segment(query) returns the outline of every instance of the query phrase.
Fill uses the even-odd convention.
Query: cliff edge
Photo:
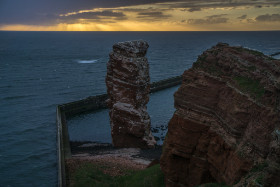
[[[164,173],[167,186],[194,186],[206,183],[223,183],[236,186],[280,186],[280,112],[280,61],[267,56],[259,52],[240,47],[232,47],[227,44],[219,43],[199,56],[192,68],[184,72],[182,85],[174,95],[176,110],[168,126],[168,133],[165,140],[163,152],[160,162]]]

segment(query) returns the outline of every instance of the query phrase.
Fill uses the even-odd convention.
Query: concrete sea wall
[[[67,123],[67,119],[84,113],[88,113],[99,109],[103,109],[107,108],[106,102],[107,98],[107,94],[100,94],[102,95],[91,96],[81,100],[76,101],[58,105],[56,111],[57,134],[58,168],[58,187],[67,187],[66,175],[65,160],[71,157],[71,150],[69,137]],[[156,82],[151,83],[151,93],[152,93],[181,84],[182,80],[182,76],[176,76]]]

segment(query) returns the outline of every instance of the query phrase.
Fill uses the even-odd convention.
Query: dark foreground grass
[[[209,184],[205,184],[198,187],[231,187],[229,186],[224,184],[212,183],[207,183]]]
[[[135,187],[164,187],[164,177],[162,172],[160,169],[159,164],[151,167],[144,170],[138,171],[128,171],[130,170],[125,171],[125,175],[121,176],[110,176],[109,174],[105,174],[103,170],[107,168],[102,168],[102,166],[99,166],[89,163],[82,165],[77,169],[73,175],[73,182],[71,186],[78,187]]]

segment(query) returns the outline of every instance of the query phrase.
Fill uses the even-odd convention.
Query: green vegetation
[[[257,100],[261,98],[264,94],[265,91],[263,87],[260,83],[259,81],[250,79],[251,78],[245,77],[235,77],[234,79],[240,87],[240,89],[244,92],[248,93],[252,96],[256,98]]]
[[[263,53],[258,51],[245,48],[242,49],[246,51],[247,51],[247,52],[256,56],[264,56],[264,54]]]
[[[239,157],[244,158],[245,158],[246,155],[245,154],[242,150],[240,150],[237,152]]]
[[[245,68],[248,69],[250,71],[255,71],[257,69],[256,66],[253,65]]]
[[[203,63],[203,61],[204,63],[207,57],[207,55],[203,54],[199,56],[198,57],[196,62],[194,62],[193,67],[194,68],[199,68]]]
[[[223,74],[219,67],[217,65],[218,63],[217,62],[214,64],[212,64],[208,66],[206,66],[208,67],[204,70],[213,75],[219,76]]]
[[[274,55],[268,56],[264,55],[262,52],[258,51],[245,48],[240,47],[239,49],[239,47],[235,49],[240,52],[245,51],[249,53],[250,54],[261,57],[261,56],[265,57],[264,56],[270,60],[275,60],[275,58],[271,57]]]
[[[111,182],[111,180],[112,180],[110,176],[103,173],[101,170],[100,165],[99,167],[88,163],[89,164],[84,164],[80,166],[74,174],[74,186],[79,187],[84,187],[89,186],[87,187],[100,186],[106,186],[102,184],[105,182],[103,181]]]
[[[262,56],[265,55],[261,52],[253,50],[248,50],[249,52],[250,53],[257,56]]]
[[[264,170],[264,168],[268,167],[268,163],[266,162],[262,162],[264,163],[261,163],[257,165],[256,165],[252,168],[250,172],[259,172]]]
[[[131,187],[129,186],[138,187],[164,187],[164,176],[160,168],[159,164],[141,171],[139,171],[131,175],[125,176],[118,179],[120,185],[117,186],[124,186]]]
[[[256,178],[255,182],[259,184],[263,184],[264,178],[264,177],[265,176],[261,175],[257,178]]]
[[[200,187],[231,187],[229,186],[224,184],[214,183],[207,183],[209,184],[205,184],[198,186],[198,187],[202,186]]]
[[[138,171],[125,171],[125,175],[121,176],[111,176],[108,174],[106,174],[102,171],[107,168],[102,168],[102,166],[97,166],[90,163],[81,165],[74,173],[73,176],[73,186],[78,187],[131,187],[129,186],[138,187],[164,187],[164,178],[163,174],[160,169],[159,164],[151,167],[144,170]]]

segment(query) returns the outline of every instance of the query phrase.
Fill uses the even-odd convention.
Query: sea
[[[57,186],[57,170],[58,166],[57,159],[56,105],[81,99],[90,96],[106,93],[105,79],[107,62],[114,43],[124,41],[142,39],[147,41],[150,45],[147,55],[149,63],[151,81],[157,81],[182,74],[185,70],[189,69],[203,51],[213,46],[219,42],[223,42],[236,46],[241,46],[260,51],[268,55],[280,52],[280,31],[252,32],[14,32],[0,31],[0,187],[18,187],[33,186],[48,187]],[[86,140],[104,142],[110,142],[109,121],[107,111],[102,110],[83,116],[78,116],[69,120],[69,127],[70,139],[77,141],[82,141]],[[148,109],[153,125],[161,127],[153,132],[160,134],[160,130],[166,130],[166,126],[173,113],[173,95],[178,87],[174,87],[151,95]],[[88,135],[82,135],[86,130]]]

